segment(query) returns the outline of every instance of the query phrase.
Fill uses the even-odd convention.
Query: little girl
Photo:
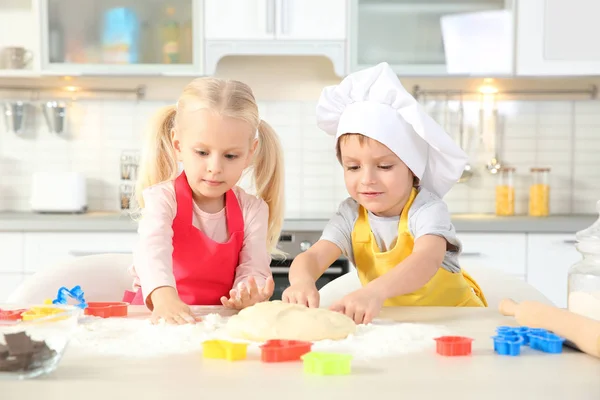
[[[347,295],[332,305],[332,309],[346,314],[358,323],[368,323],[378,314],[382,306],[486,306],[486,301],[477,284],[460,268],[457,257],[461,250],[446,204],[442,199],[459,178],[468,158],[444,130],[429,117],[415,99],[405,90],[387,63],[349,75],[339,85],[324,88],[317,107],[318,127],[336,137],[336,155],[344,170],[345,185],[351,197],[344,201],[326,227],[320,240],[293,261],[290,271],[290,286],[283,294],[284,301],[318,307],[320,298],[314,282],[343,253],[356,267],[362,288]]]
[[[283,217],[283,171],[282,152],[278,138],[270,126],[260,119],[256,102],[251,89],[242,82],[199,77],[187,85],[176,105],[167,107],[159,113],[156,128],[148,138],[142,152],[139,178],[136,184],[136,201],[141,210],[139,226],[139,243],[134,253],[134,261],[131,271],[134,278],[133,292],[127,291],[123,300],[136,304],[145,304],[151,310],[154,323],[162,318],[171,323],[195,322],[188,305],[219,305],[240,309],[271,298],[274,286],[270,268],[270,253],[275,254]],[[236,185],[247,167],[252,167],[257,196],[249,194]],[[178,175],[178,161],[184,170]]]

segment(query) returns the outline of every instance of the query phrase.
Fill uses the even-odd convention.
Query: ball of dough
[[[276,300],[277,301],[262,302],[242,310],[236,315],[230,317],[226,327],[228,334],[235,338],[261,342],[273,339],[290,340],[315,341],[328,339],[333,340],[340,340],[355,332],[357,326],[352,319],[343,314],[326,309],[316,308],[309,308],[302,305],[286,303]]]

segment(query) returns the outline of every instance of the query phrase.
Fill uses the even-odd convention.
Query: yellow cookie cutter
[[[65,313],[65,310],[61,308],[50,306],[35,306],[30,308],[26,311],[21,314],[22,321],[31,321],[63,313]],[[56,318],[52,318],[53,321],[61,319],[67,318],[67,316],[60,316]],[[46,300],[45,304],[48,304]]]
[[[213,359],[225,359],[229,361],[241,360],[246,358],[248,343],[238,343],[221,340],[209,340],[202,343],[203,349],[203,357]]]

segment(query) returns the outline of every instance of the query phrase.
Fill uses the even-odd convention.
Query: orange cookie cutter
[[[84,314],[103,318],[118,317],[126,317],[128,314],[128,307],[129,303],[123,302],[87,302],[88,306],[85,309]]]
[[[311,351],[312,344],[311,342],[291,340],[270,340],[261,346],[261,360],[264,362],[280,362],[300,360],[303,355]]]

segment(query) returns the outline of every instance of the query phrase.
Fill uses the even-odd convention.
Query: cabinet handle
[[[478,257],[482,255],[482,253],[478,252],[463,252],[465,253],[461,253],[460,256],[469,257]]]
[[[567,240],[564,240],[563,243],[566,244],[571,244],[569,245],[577,244],[577,240],[571,239]]]
[[[266,29],[268,34],[274,34],[275,32],[275,1],[277,0],[267,0],[266,9]]]

